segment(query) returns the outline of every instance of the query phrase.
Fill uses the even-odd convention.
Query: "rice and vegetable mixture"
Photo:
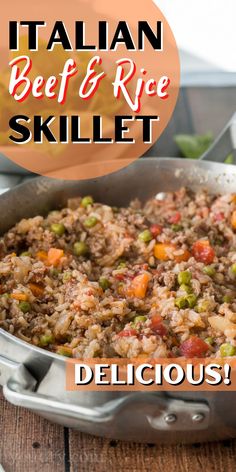
[[[212,196],[203,191],[195,194],[183,188],[174,193],[159,194],[143,206],[135,200],[126,208],[113,208],[93,201],[91,196],[69,200],[67,208],[49,213],[46,218],[39,216],[29,219],[23,219],[5,234],[0,243],[1,254],[0,269],[0,327],[30,343],[66,356],[78,358],[105,357],[177,357],[236,356],[236,195]]]

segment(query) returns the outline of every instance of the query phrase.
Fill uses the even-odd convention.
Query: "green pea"
[[[186,284],[187,286],[190,282],[192,278],[192,274],[188,271],[181,271],[180,273],[179,271],[178,278],[178,282],[181,286],[181,284]]]
[[[53,277],[57,277],[59,274],[59,270],[55,268],[51,268],[53,269],[50,269],[50,275]]]
[[[52,217],[56,217],[55,218],[59,216],[60,212],[58,210],[54,210],[52,211],[48,214]]]
[[[117,269],[127,268],[126,267],[126,262],[124,261],[120,261],[117,267]]]
[[[54,337],[51,333],[50,335],[42,335],[40,338],[39,345],[40,347],[44,347],[54,342]]]
[[[182,284],[181,284],[179,288],[180,288],[180,290],[185,292],[189,294],[192,292],[192,287],[190,285]]]
[[[65,232],[65,226],[61,223],[55,223],[53,224],[52,224],[50,228],[53,233],[59,236],[62,236]]]
[[[199,302],[195,310],[199,313],[203,313],[208,311],[210,307],[210,302],[207,300],[203,300]]]
[[[209,266],[205,266],[203,269],[203,272],[207,275],[211,277],[215,275],[216,272],[214,267],[210,265]]]
[[[31,307],[30,303],[26,301],[21,301],[19,304],[19,306],[20,310],[24,313],[26,313],[30,311]]]
[[[181,297],[180,297],[175,300],[175,306],[176,306],[181,309],[187,308],[188,307],[188,303],[185,296]]]
[[[25,251],[21,253],[20,256],[23,257],[30,257],[30,252],[29,251]]]
[[[171,229],[175,232],[181,231],[183,229],[182,225],[178,224],[172,224],[171,227]]]
[[[225,343],[220,346],[220,353],[222,357],[225,357],[232,356],[236,355],[236,348],[229,343]]]
[[[147,319],[147,317],[143,315],[138,315],[140,316],[136,316],[134,319],[134,324],[142,323],[146,321]]]
[[[99,284],[100,286],[104,291],[108,289],[110,286],[111,285],[109,280],[108,279],[104,277],[100,277],[99,280]]]
[[[87,196],[83,197],[83,198],[81,202],[81,206],[85,208],[94,203],[94,201],[92,197],[93,196]]]
[[[188,304],[189,307],[192,308],[196,305],[197,301],[197,297],[193,294],[190,294],[186,296],[186,300]]]
[[[205,342],[206,343],[210,345],[213,345],[214,343],[214,339],[212,337],[208,337],[204,340]]]
[[[235,276],[236,274],[236,263],[234,263],[231,267],[231,271]]]
[[[92,216],[88,217],[84,222],[84,226],[88,228],[92,228],[93,227],[97,224],[98,220],[96,217]]]
[[[233,299],[233,297],[229,295],[224,295],[222,299],[223,302],[226,303],[231,303]]]
[[[77,242],[75,242],[73,246],[73,251],[76,256],[83,256],[87,254],[89,250],[87,244],[85,242],[79,241]]]
[[[65,272],[62,277],[63,284],[64,283],[65,283],[71,279],[72,277],[72,276],[71,272]]]
[[[139,240],[144,242],[147,243],[151,241],[153,239],[152,236],[151,232],[147,229],[145,230],[138,235],[138,238]]]

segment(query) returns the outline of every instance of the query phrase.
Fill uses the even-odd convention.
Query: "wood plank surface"
[[[145,445],[104,439],[84,434],[71,430],[66,435],[63,427],[52,424],[36,415],[21,408],[14,407],[6,402],[1,393],[0,400],[0,409],[1,413],[0,432],[1,441],[0,448],[0,461],[6,472],[106,472],[110,470],[114,472],[161,472],[165,469],[169,472],[217,472],[236,472],[236,441],[225,441],[216,443],[189,445],[163,446],[149,444]]]
[[[0,461],[6,472],[64,472],[65,468],[64,428],[50,423],[36,415],[22,408],[16,408],[4,400],[1,391],[0,398],[0,457]]]
[[[71,430],[70,435],[70,456],[71,472],[105,472],[109,470],[113,472],[160,472],[164,471],[171,472],[235,472],[236,468],[236,441],[230,441],[218,443],[212,443],[206,444],[166,446],[134,444],[126,442],[116,441],[110,441],[105,439],[92,437]]]

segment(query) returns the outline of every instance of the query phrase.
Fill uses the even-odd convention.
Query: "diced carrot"
[[[42,295],[43,295],[44,291],[44,289],[41,285],[34,283],[29,283],[29,287],[34,296],[38,297]]]
[[[188,260],[191,256],[191,254],[186,248],[182,253],[177,255],[175,253],[174,257],[175,261],[179,263],[179,262],[188,261]]]
[[[36,253],[36,255],[37,259],[38,259],[43,262],[47,262],[48,257],[47,252],[43,251],[40,251]]]
[[[127,290],[127,295],[133,297],[139,298],[141,299],[145,297],[148,286],[149,280],[150,282],[151,275],[146,272],[144,272],[133,279]]]
[[[49,266],[50,265],[56,266],[59,264],[60,260],[63,256],[64,255],[64,251],[61,249],[54,248],[50,248],[48,252],[47,258]]]
[[[16,300],[23,301],[27,301],[28,299],[28,298],[27,294],[18,292],[14,292],[11,294],[11,298],[15,299]]]
[[[231,224],[232,228],[236,230],[236,210],[234,211],[233,212],[231,218]]]
[[[64,254],[64,251],[61,249],[54,248],[50,248],[48,252],[42,251],[37,252],[36,257],[43,262],[44,262],[45,265],[50,265],[57,266],[61,258]]]
[[[175,244],[167,243],[156,243],[154,247],[154,254],[156,258],[160,260],[165,261],[169,260],[171,258],[171,254],[177,249]]]
[[[119,274],[115,274],[114,277],[115,279],[121,281],[125,279],[125,274],[123,273],[117,273]]]
[[[232,194],[232,201],[235,205],[236,203],[236,194]]]
[[[176,245],[171,243],[157,243],[154,247],[154,254],[156,258],[163,261],[167,261],[171,259],[172,258],[177,262],[187,261],[191,256],[190,252],[187,250],[182,250],[184,251],[180,254],[174,254],[175,251],[179,251]]]

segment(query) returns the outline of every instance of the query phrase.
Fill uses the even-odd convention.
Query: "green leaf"
[[[233,154],[229,154],[225,161],[224,162],[228,164],[234,164],[234,161]]]
[[[213,137],[211,133],[209,133],[202,135],[196,135],[180,134],[175,136],[174,139],[179,149],[184,157],[195,159],[199,158],[205,151],[209,148],[213,141]]]

